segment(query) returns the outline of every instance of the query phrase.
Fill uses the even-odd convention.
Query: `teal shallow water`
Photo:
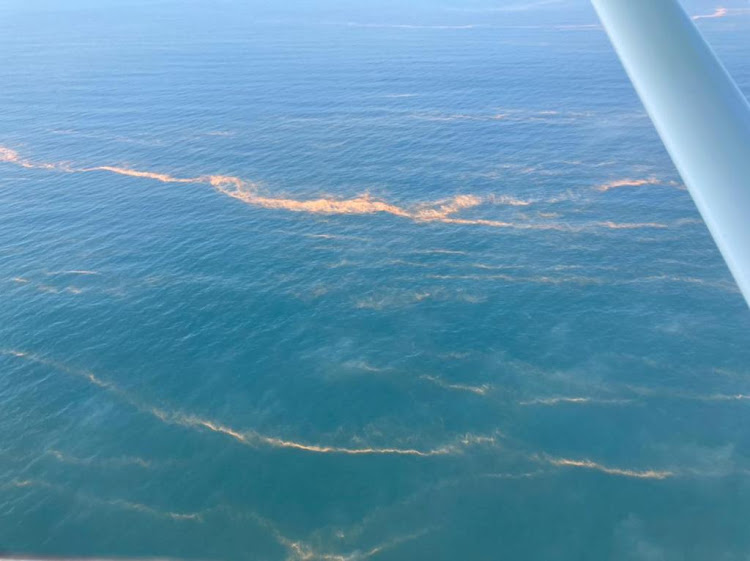
[[[54,555],[162,556],[219,559],[743,559],[750,548],[750,441],[746,428],[750,413],[750,315],[648,120],[586,4],[491,12],[469,8],[298,6],[298,10],[226,2],[212,12],[199,6],[139,5],[3,7],[0,172],[0,551]],[[746,15],[703,20],[700,24],[746,93],[750,91]],[[695,1],[694,13],[711,14],[714,7]]]

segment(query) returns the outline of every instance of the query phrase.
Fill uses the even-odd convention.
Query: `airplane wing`
[[[747,302],[750,306],[750,105],[677,0],[591,0],[631,80]]]

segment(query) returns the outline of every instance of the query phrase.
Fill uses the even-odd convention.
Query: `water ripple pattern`
[[[302,561],[497,560],[746,559],[750,548],[750,343],[750,314],[587,1],[425,2],[144,2],[72,0],[57,3],[9,1],[0,5],[0,362],[0,550],[19,557]],[[750,93],[750,15],[744,0],[685,0],[686,7],[746,94]]]

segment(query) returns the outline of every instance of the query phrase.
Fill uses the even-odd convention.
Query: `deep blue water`
[[[177,558],[354,561],[358,559],[739,560],[750,556],[750,314],[586,1],[509,3],[290,3],[54,2],[10,0],[0,7],[0,420],[0,552],[64,556],[160,556]],[[697,22],[744,91],[750,95],[750,15],[744,2],[728,2],[729,15]],[[686,5],[692,14],[713,14],[714,4],[697,0]]]

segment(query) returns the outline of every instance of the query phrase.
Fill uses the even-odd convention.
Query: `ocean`
[[[22,555],[241,560],[745,560],[750,551],[750,313],[587,1],[314,2],[6,0],[0,12],[0,553]],[[744,92],[750,96],[750,13],[746,3],[699,0],[685,5]]]

